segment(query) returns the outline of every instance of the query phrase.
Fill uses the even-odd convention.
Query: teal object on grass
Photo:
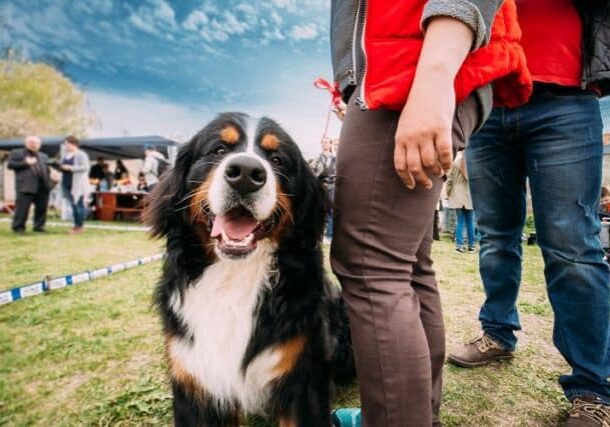
[[[334,427],[361,427],[361,408],[342,408],[334,410],[331,414]]]

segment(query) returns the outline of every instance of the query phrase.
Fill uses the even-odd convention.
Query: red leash
[[[325,79],[319,76],[314,82],[314,86],[319,89],[327,90],[331,96],[331,100],[327,114],[326,121],[323,134],[322,135],[322,140],[326,137],[329,125],[331,113],[333,110],[333,108],[338,109],[342,101],[340,92],[337,86],[332,84]]]

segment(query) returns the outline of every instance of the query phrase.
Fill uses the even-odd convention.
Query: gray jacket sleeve
[[[452,17],[461,21],[468,25],[473,31],[475,35],[472,50],[475,50],[489,42],[491,29],[495,15],[502,4],[504,0],[429,0],[426,5],[422,17],[422,28],[425,28],[429,19],[436,16],[447,16]]]
[[[82,151],[79,150],[75,156],[74,166],[73,164],[72,172],[80,173],[85,172],[89,173],[89,162],[87,154]]]

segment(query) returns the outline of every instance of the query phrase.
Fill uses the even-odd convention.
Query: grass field
[[[152,287],[159,273],[160,264],[156,263],[0,307],[0,425],[72,426],[79,425],[169,425],[171,400],[164,365],[160,327],[151,304]],[[546,297],[538,248],[525,247],[526,258],[520,302],[523,328],[518,355],[513,363],[496,365],[476,370],[462,370],[446,365],[443,409],[443,420],[446,426],[549,426],[558,424],[567,406],[555,379],[568,368],[551,344],[552,313]],[[48,235],[11,236],[7,224],[0,224],[0,288],[38,279],[45,274],[70,273],[158,252],[159,243],[149,241],[143,232],[92,231],[80,236],[67,236],[64,229],[51,229]],[[476,334],[478,308],[483,299],[482,287],[478,276],[476,255],[455,253],[449,241],[435,244],[434,253],[442,291],[447,328],[448,349]],[[338,389],[334,405],[358,405],[356,385]],[[251,425],[265,425],[259,420],[251,420]]]

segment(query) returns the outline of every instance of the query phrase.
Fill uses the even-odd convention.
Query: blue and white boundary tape
[[[111,265],[106,267],[54,278],[47,277],[42,281],[0,292],[0,305],[7,304],[22,299],[45,293],[62,288],[84,282],[97,279],[108,275],[160,260],[165,256],[161,253],[121,263]]]

